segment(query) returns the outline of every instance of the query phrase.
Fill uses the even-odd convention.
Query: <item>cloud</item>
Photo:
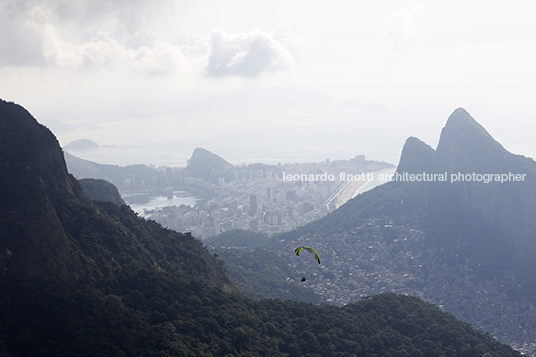
[[[46,63],[44,56],[44,44],[39,32],[28,25],[27,18],[20,16],[16,13],[12,13],[0,10],[0,65],[15,66],[42,65]]]
[[[182,33],[174,39],[173,43],[181,48],[182,53],[186,56],[192,58],[205,58],[209,56],[211,51],[211,43],[207,38],[197,34],[186,33]]]
[[[72,69],[99,68],[141,71],[150,74],[162,75],[179,69],[187,62],[182,54],[180,46],[160,40],[159,34],[148,30],[137,32],[123,40],[118,39],[112,33],[100,30],[97,26],[84,32],[77,43],[67,41],[63,39],[57,27],[52,24],[48,13],[41,6],[34,6],[23,13],[19,12],[15,17],[4,17],[8,20],[0,23],[0,66],[22,66],[37,65]]]
[[[150,30],[144,30],[136,33],[128,39],[125,43],[125,48],[129,49],[133,49],[135,50],[141,47],[153,48],[157,46],[160,41],[160,37],[159,34],[154,32]]]
[[[221,29],[213,32],[210,39],[211,45],[211,51],[206,69],[206,75],[210,77],[219,77],[233,75],[252,78],[257,77],[263,73],[286,69],[294,62],[295,58],[291,51],[280,42],[273,37],[259,30],[255,30],[249,33],[235,35],[227,34]]]
[[[405,8],[389,14],[383,21],[383,37],[391,44],[393,51],[400,51],[407,48],[415,43],[420,33],[414,23],[416,18],[420,15],[421,9],[418,5],[411,9],[407,9]]]
[[[44,2],[40,0],[7,0],[0,5],[0,66],[18,67],[33,66],[46,66],[60,68],[111,68],[140,71],[152,74],[163,74],[175,71],[180,68],[184,59],[179,46],[160,40],[159,34],[148,30],[140,30],[145,22],[169,5],[169,0],[146,1],[142,0],[83,0],[79,1],[51,0]],[[88,30],[84,30],[78,41],[73,41],[73,32],[62,36],[59,29],[69,30],[82,28],[90,23],[105,25],[115,24],[110,32],[104,31],[97,26],[93,26]]]
[[[78,1],[56,0],[7,0],[0,8],[0,66],[38,66],[80,70],[93,68],[122,71],[137,71],[153,75],[165,75],[173,72],[190,73],[202,73],[209,77],[219,77],[232,75],[253,78],[262,74],[286,69],[297,60],[302,43],[299,39],[290,38],[288,28],[282,28],[272,35],[258,30],[239,34],[228,34],[221,30],[214,31],[210,37],[193,34],[182,33],[172,41],[163,40],[159,33],[142,28],[144,12],[148,17],[169,5],[170,0],[158,0],[150,3],[144,0],[84,0]],[[76,33],[81,34],[77,40]]]
[[[150,1],[142,0],[79,0],[75,1],[69,0],[3,0],[4,6],[3,12],[15,17],[24,15],[37,6],[41,7],[50,17],[52,22],[73,23],[87,27],[96,21],[105,20],[115,21],[119,25],[130,35],[140,31],[159,13],[172,11],[173,7],[173,0],[154,0]]]

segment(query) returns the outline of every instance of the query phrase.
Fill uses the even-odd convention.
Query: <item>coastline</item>
[[[338,190],[326,201],[326,205],[329,211],[333,206],[335,210],[336,209],[343,205],[349,200],[357,196],[360,189],[368,183],[374,180],[377,176],[386,172],[396,170],[396,168],[386,168],[376,171],[374,171],[371,179],[367,180],[352,181],[348,181],[344,182]]]

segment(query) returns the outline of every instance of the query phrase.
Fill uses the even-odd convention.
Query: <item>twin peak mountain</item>
[[[415,137],[408,138],[404,146],[397,170],[397,174],[442,174],[447,180],[422,183],[423,192],[427,197],[430,216],[444,216],[428,222],[438,223],[442,220],[441,226],[449,226],[444,217],[453,214],[452,210],[464,211],[488,225],[492,226],[500,245],[512,251],[514,256],[526,262],[536,262],[536,235],[536,163],[533,159],[510,153],[463,109],[459,108],[451,114],[442,130],[439,142],[436,150]],[[450,225],[457,225],[453,220]],[[485,238],[481,242],[487,244]]]

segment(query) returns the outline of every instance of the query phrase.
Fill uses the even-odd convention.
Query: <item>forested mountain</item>
[[[224,260],[227,271],[233,283],[241,293],[253,299],[274,298],[289,299],[301,302],[321,303],[321,298],[311,288],[303,286],[301,282],[301,278],[291,266],[292,260],[287,256],[281,256],[274,252],[264,249],[246,248],[213,248],[216,254]]]
[[[107,181],[98,179],[91,179],[87,178],[78,180],[78,182],[82,187],[83,191],[86,196],[92,200],[104,201],[108,201],[116,204],[120,206],[125,204],[116,186]]]
[[[0,355],[5,356],[355,356],[514,356],[518,353],[427,303],[413,297],[384,294],[342,308],[284,301],[279,299],[254,301],[238,294],[230,282],[222,262],[192,236],[171,231],[138,216],[127,206],[88,199],[78,182],[67,171],[61,149],[52,133],[40,124],[21,106],[0,100]]]
[[[233,238],[230,231],[211,239],[210,244],[217,246],[254,246],[269,249],[284,257],[291,256],[294,248],[301,245],[314,245],[325,257],[321,269],[314,268],[315,278],[309,285],[327,302],[339,304],[355,301],[361,296],[390,291],[418,296],[442,306],[446,310],[501,339],[531,354],[536,354],[536,328],[533,323],[536,316],[536,285],[535,222],[532,218],[536,213],[536,164],[532,159],[510,153],[463,109],[456,109],[448,119],[436,150],[417,138],[411,137],[406,141],[397,170],[398,179],[359,195],[325,217],[289,232],[266,239],[242,232]],[[307,271],[313,268],[298,260],[294,264],[294,271]]]

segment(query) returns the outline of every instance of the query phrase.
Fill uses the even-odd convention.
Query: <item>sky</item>
[[[536,133],[536,28],[533,24],[536,4],[531,1],[430,0],[421,2],[405,1],[229,0],[75,0],[1,0],[0,5],[0,98],[20,104],[54,132],[62,146],[79,139],[91,139],[101,146],[98,150],[71,153],[100,163],[185,166],[195,146],[205,148],[236,164],[255,162],[302,162],[352,158],[356,155],[397,164],[404,143],[408,136],[416,136],[435,148],[447,118],[457,107],[463,107],[510,151],[536,158],[536,146],[532,139]]]

